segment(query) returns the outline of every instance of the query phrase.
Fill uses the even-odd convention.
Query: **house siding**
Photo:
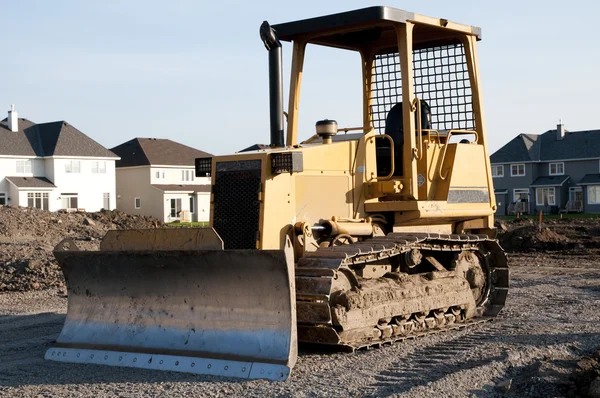
[[[576,186],[583,178],[587,174],[597,173],[600,172],[599,167],[599,160],[595,160],[579,161],[575,161],[565,162],[565,174],[571,176],[571,178],[568,182],[570,186]]]
[[[8,188],[7,186],[8,199],[7,203],[10,204],[18,204],[19,202],[18,190],[17,189],[14,185],[10,184],[7,181]]]
[[[535,193],[530,187],[532,181],[537,170],[534,166],[538,166],[531,163],[525,163],[525,176],[519,176],[511,177],[510,173],[511,171],[511,164],[504,164],[504,177],[495,177],[492,179],[494,188],[496,190],[508,190],[508,193],[504,196],[506,200],[506,204],[503,208],[504,213],[495,212],[498,214],[506,214],[509,204],[514,202],[514,189],[529,189],[529,205],[528,211],[532,213],[535,200],[534,193]],[[516,162],[513,164],[521,164]]]
[[[195,166],[170,166],[158,167],[152,166],[150,169],[150,184],[165,185],[175,185],[179,184],[186,185],[205,185],[210,184],[210,177],[195,177]],[[182,179],[182,171],[190,172],[193,176],[193,180],[187,180]],[[165,178],[156,178],[156,171],[165,171]]]
[[[529,189],[529,212],[536,213],[540,211],[547,211],[556,212],[565,207],[569,199],[569,188],[578,186],[577,184],[582,180],[585,175],[600,172],[600,163],[598,159],[590,159],[586,160],[581,160],[563,161],[564,165],[564,177],[569,179],[561,186],[555,186],[555,197],[556,205],[548,208],[542,206],[538,206],[536,202],[536,187],[529,187],[538,177],[550,175],[549,168],[550,163],[555,163],[558,161],[547,162],[525,163],[526,176],[522,177],[510,177],[510,164],[504,164],[504,177],[493,177],[494,190],[508,190],[508,194],[499,196],[503,199],[506,198],[506,205],[498,206],[497,214],[506,214],[508,210],[508,205],[514,201],[514,193],[515,189]],[[587,193],[584,193],[584,212],[593,213],[600,213],[600,205],[591,205],[587,203]],[[520,164],[516,162],[512,164]]]
[[[508,194],[495,194],[496,200],[496,205],[497,207],[496,214],[501,215],[506,215],[508,210]]]
[[[117,209],[133,214],[141,214],[155,217],[164,222],[170,222],[179,220],[180,216],[170,217],[170,199],[181,199],[181,210],[190,210],[190,196],[193,195],[196,209],[192,216],[192,221],[208,221],[210,213],[210,193],[181,192],[173,193],[166,193],[152,186],[152,184],[159,185],[211,185],[210,177],[194,177],[193,181],[182,181],[182,170],[188,171],[195,174],[195,166],[167,166],[161,167],[147,166],[117,168],[116,172],[117,178],[117,193],[119,197],[117,204]],[[136,197],[141,198],[141,209],[135,209],[134,201]],[[156,178],[156,171],[165,172],[165,178]]]
[[[106,162],[106,173],[92,173],[93,163],[99,160],[92,160],[83,158],[56,159],[56,157],[53,162],[54,177],[53,181],[57,188],[51,195],[50,206],[51,211],[57,210],[62,208],[61,194],[66,193],[76,193],[78,198],[78,207],[87,211],[98,211],[104,208],[104,194],[109,192],[110,204],[111,209],[116,208],[116,185],[115,164],[115,160],[100,160]],[[80,161],[80,173],[67,173],[65,167],[71,161]]]
[[[587,185],[582,187],[583,188],[584,206],[584,211],[587,213],[599,214],[600,212],[600,204],[592,204],[588,203],[588,192],[587,188],[588,186]],[[597,184],[590,184],[590,186],[594,186]]]
[[[161,217],[164,211],[163,195],[161,191],[150,186],[150,166],[145,167],[121,168],[116,169],[117,201],[117,209],[130,214],[136,214],[150,216],[165,220]],[[141,208],[135,209],[135,197],[141,198]]]

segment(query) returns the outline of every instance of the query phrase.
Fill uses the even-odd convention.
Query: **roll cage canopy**
[[[313,18],[272,25],[281,41],[297,41],[351,50],[360,52],[377,48],[379,53],[390,51],[397,48],[397,37],[394,25],[410,22],[415,24],[413,42],[415,48],[456,43],[466,34],[474,36],[481,41],[481,28],[451,22],[445,19],[433,18],[385,6],[376,6]]]

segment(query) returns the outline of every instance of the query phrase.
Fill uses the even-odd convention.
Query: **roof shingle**
[[[7,176],[6,179],[17,187],[20,188],[57,188],[50,180],[45,177],[19,177]]]
[[[571,177],[563,175],[558,176],[540,176],[529,186],[533,187],[548,186],[561,186]]]
[[[600,174],[586,174],[582,179],[582,180],[578,182],[578,185],[585,185],[600,184]]]
[[[520,134],[491,155],[491,163],[532,162],[538,162],[558,160],[600,158],[600,130],[579,131],[573,132],[566,132],[565,137],[561,140],[557,140],[557,130],[550,130],[540,135],[530,134]]]
[[[116,167],[125,167],[153,165],[194,166],[196,158],[213,156],[210,154],[167,139],[145,138],[135,138],[111,149],[115,153],[122,158],[116,162]]]
[[[36,124],[26,119],[19,118],[18,131],[12,132],[8,127],[7,118],[0,122],[0,155],[25,156],[37,156],[41,157],[54,156],[97,157],[116,158],[116,155],[74,127],[63,121]]]

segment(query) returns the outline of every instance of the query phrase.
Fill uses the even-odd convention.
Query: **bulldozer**
[[[381,345],[492,320],[505,305],[509,284],[507,257],[495,238],[494,215],[496,207],[488,154],[476,46],[482,35],[479,28],[382,6],[378,6],[274,25],[264,22],[258,32],[268,52],[269,79],[270,144],[267,148],[195,160],[196,175],[211,177],[210,226],[205,228],[108,231],[98,251],[80,251],[73,240],[64,240],[54,249],[68,286],[68,310],[62,331],[45,359],[67,362],[100,364],[255,379],[286,380],[296,362],[299,343],[323,345],[346,351]],[[360,126],[340,126],[334,119],[315,120],[315,131],[302,141],[298,139],[301,86],[306,49],[312,45],[359,53],[361,66],[362,122]],[[284,113],[282,46],[290,41],[292,52],[288,108]]]

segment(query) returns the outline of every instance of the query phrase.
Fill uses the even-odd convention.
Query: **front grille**
[[[259,195],[261,188],[261,160],[248,160],[247,161],[225,162],[217,162],[214,188],[213,223],[214,228],[223,240],[225,249],[256,249],[256,242],[258,238],[260,210]]]

